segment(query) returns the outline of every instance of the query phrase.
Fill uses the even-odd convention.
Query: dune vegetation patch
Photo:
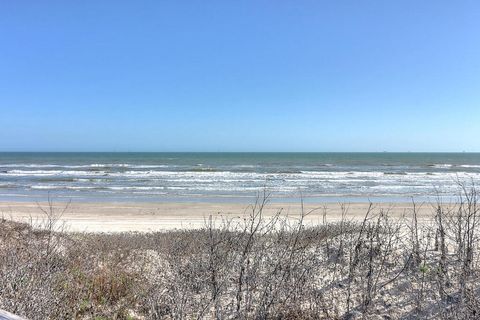
[[[0,227],[0,308],[31,319],[361,319],[401,319],[410,318],[471,319],[478,318],[480,310],[479,291],[479,224],[480,218],[479,195],[475,187],[460,185],[457,203],[444,204],[440,202],[420,205],[432,207],[428,219],[418,217],[419,204],[413,203],[401,218],[391,218],[388,209],[369,205],[362,220],[347,220],[348,205],[343,206],[342,220],[333,222],[323,221],[313,227],[303,223],[309,212],[303,212],[293,219],[279,211],[276,215],[265,217],[263,213],[269,198],[263,195],[246,212],[243,220],[209,217],[202,229],[149,233],[68,233],[58,223],[61,213],[54,210],[55,206],[44,207],[45,219],[41,225],[24,224],[2,219]]]

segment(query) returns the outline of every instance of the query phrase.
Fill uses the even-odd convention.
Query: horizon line
[[[480,153],[480,151],[23,151],[14,151],[8,150],[6,151],[0,150],[0,153],[233,153],[299,153],[433,153],[449,153],[453,154],[466,153]]]

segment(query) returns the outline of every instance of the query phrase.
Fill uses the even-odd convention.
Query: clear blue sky
[[[425,1],[302,1],[47,1],[1,1],[0,6],[0,150],[7,151],[463,151],[480,151],[480,1]]]

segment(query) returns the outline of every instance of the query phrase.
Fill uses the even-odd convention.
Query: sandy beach
[[[251,206],[241,203],[140,203],[99,203],[83,203],[71,203],[61,218],[68,231],[109,232],[137,231],[142,232],[182,229],[200,228],[205,225],[205,220],[211,215],[218,218],[243,219],[251,210]],[[20,221],[31,221],[37,223],[46,217],[40,209],[39,205],[45,209],[48,207],[47,203],[20,202],[0,202],[0,211],[4,218]],[[304,204],[304,212],[313,211],[305,219],[306,224],[312,225],[321,223],[325,217],[327,223],[341,219],[342,212],[341,203],[325,203],[311,204]],[[265,216],[271,216],[279,210],[293,219],[296,219],[301,211],[301,203],[273,203],[266,205]],[[392,217],[399,218],[406,214],[411,214],[412,203],[382,203],[373,205],[376,213],[381,208],[387,210]],[[349,203],[344,205],[348,207],[346,218],[354,220],[363,219],[369,203]],[[420,207],[419,213],[420,219],[428,220],[431,207],[428,203]],[[66,204],[57,203],[54,207],[57,212],[61,212]]]

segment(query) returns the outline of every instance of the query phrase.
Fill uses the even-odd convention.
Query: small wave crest
[[[448,169],[453,167],[453,164],[428,164],[427,167],[442,169]]]

